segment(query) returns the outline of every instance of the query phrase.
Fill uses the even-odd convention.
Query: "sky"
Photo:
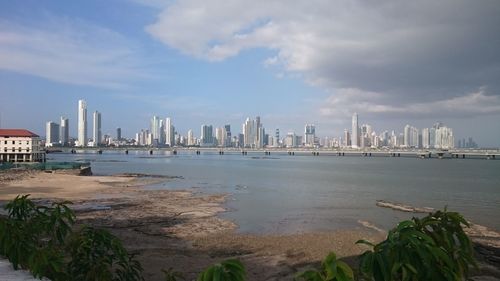
[[[96,110],[102,113],[103,133],[114,134],[116,128],[121,126],[124,137],[133,137],[141,128],[148,128],[152,116],[171,117],[178,132],[185,135],[190,128],[198,135],[201,124],[211,124],[215,127],[231,124],[233,132],[240,132],[245,118],[259,116],[268,132],[280,131],[302,133],[306,123],[315,124],[318,136],[341,136],[345,127],[350,129],[352,113],[358,112],[360,124],[370,124],[378,132],[385,130],[401,132],[406,123],[420,128],[429,127],[439,121],[453,128],[456,139],[472,136],[481,146],[500,148],[500,2],[493,0],[470,1],[466,0],[378,1],[338,0],[184,0],[96,0],[76,1],[25,0],[21,1],[0,1],[0,128],[27,128],[43,136],[46,121],[59,121],[60,115],[70,118],[70,135],[76,136],[78,99],[87,100],[89,116]]]

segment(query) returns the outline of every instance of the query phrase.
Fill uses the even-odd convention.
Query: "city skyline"
[[[25,128],[43,134],[48,120],[58,121],[62,114],[70,120],[69,135],[77,136],[75,102],[82,98],[90,104],[87,123],[92,125],[92,114],[96,108],[103,113],[102,134],[114,134],[117,127],[123,128],[123,136],[131,138],[155,114],[175,120],[176,130],[185,135],[190,128],[197,135],[202,123],[239,128],[247,116],[260,116],[268,129],[279,128],[284,136],[290,131],[303,132],[303,124],[316,124],[318,134],[325,136],[343,135],[343,129],[352,127],[352,113],[356,112],[376,128],[403,128],[407,124],[422,129],[439,121],[454,129],[455,139],[473,137],[481,146],[500,147],[500,36],[494,27],[500,25],[500,6],[494,1],[449,1],[409,3],[382,2],[375,5],[369,3],[321,0],[313,3],[298,1],[291,5],[285,1],[258,3],[240,0],[222,8],[211,0],[163,1],[132,0],[107,3],[91,0],[79,6],[63,1],[7,1],[0,3],[0,98],[0,128]],[[20,115],[19,108],[27,109]]]
[[[321,137],[316,134],[316,125],[308,123],[304,125],[303,135],[294,131],[288,131],[285,137],[280,136],[280,129],[270,130],[266,130],[260,116],[256,116],[254,120],[249,117],[242,123],[240,132],[231,129],[231,124],[215,127],[210,124],[201,124],[199,139],[190,128],[186,134],[176,131],[171,117],[162,118],[156,115],[151,116],[149,128],[142,129],[136,133],[134,138],[123,138],[121,127],[116,128],[116,135],[108,134],[102,135],[101,112],[95,110],[93,115],[92,138],[82,139],[82,137],[88,133],[81,128],[87,128],[86,119],[87,104],[85,100],[78,100],[78,138],[72,141],[68,136],[69,119],[61,116],[61,124],[50,121],[46,122],[45,139],[46,146],[85,146],[96,147],[113,145],[118,146],[131,145],[161,147],[196,146],[203,147],[234,147],[259,149],[269,147],[305,147],[316,148],[320,147],[361,149],[370,148],[408,148],[431,149],[479,148],[473,137],[455,139],[453,129],[440,122],[436,122],[433,126],[420,129],[407,124],[401,133],[396,129],[376,131],[373,126],[367,123],[359,125],[359,115],[355,112],[352,116],[352,130],[344,129],[343,135]]]

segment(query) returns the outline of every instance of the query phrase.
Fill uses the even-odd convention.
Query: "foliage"
[[[353,270],[344,262],[337,259],[335,253],[331,252],[323,261],[321,265],[321,271],[313,270],[308,270],[300,273],[296,276],[295,280],[314,281],[350,281],[354,280]]]
[[[176,271],[175,272],[173,268],[169,268],[168,270],[162,269],[162,271],[164,274],[164,281],[170,281],[185,280],[184,275],[180,272]]]
[[[107,231],[87,226],[73,236],[68,246],[69,252],[72,258],[68,265],[68,272],[74,281],[95,280],[121,280],[125,281],[140,280],[144,280],[141,276],[142,269],[139,263],[133,259],[133,256],[128,254],[124,248],[120,240]]]
[[[361,257],[360,270],[366,278],[377,281],[408,280],[462,280],[467,276],[469,265],[475,265],[471,243],[469,239],[462,229],[461,224],[468,225],[464,218],[460,214],[453,212],[448,212],[446,210],[433,213],[421,219],[414,218],[410,220],[399,223],[397,227],[389,231],[387,238],[379,244],[374,245],[367,241],[361,240],[356,243],[371,245],[373,249],[365,252]]]
[[[228,259],[230,260],[223,261],[207,268],[207,269],[198,275],[197,281],[244,281],[246,276],[246,272],[244,267],[240,261],[235,259]]]
[[[0,218],[0,254],[7,257],[15,269],[22,268],[29,269],[36,278],[47,277],[53,280],[62,280],[66,279],[64,264],[64,256],[63,247],[65,238],[71,231],[71,227],[75,221],[75,214],[65,205],[71,202],[54,203],[50,206],[37,206],[29,199],[29,195],[18,196],[4,207],[8,213],[8,218]]]
[[[105,230],[98,230],[88,227],[83,227],[80,232],[73,233],[72,228],[75,222],[75,213],[67,206],[70,202],[53,203],[49,206],[38,206],[25,195],[19,195],[5,206],[9,216],[0,218],[0,255],[7,257],[16,270],[20,268],[27,269],[37,278],[46,277],[54,281],[65,280],[91,280],[130,281],[143,280],[141,276],[142,269],[140,265],[123,247],[118,239]]]

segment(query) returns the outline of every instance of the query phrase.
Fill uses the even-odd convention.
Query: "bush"
[[[198,276],[197,281],[245,281],[246,275],[245,268],[239,260],[232,259],[227,260],[209,267]]]
[[[118,239],[105,230],[99,230],[89,227],[83,227],[80,231],[73,233],[72,228],[75,221],[75,213],[66,205],[72,202],[53,203],[49,206],[37,206],[29,199],[29,195],[17,196],[17,197],[5,206],[9,216],[0,218],[0,254],[8,259],[16,270],[20,268],[29,270],[37,278],[45,277],[54,281],[65,280],[92,280],[129,281],[144,280],[141,276],[142,270],[140,265],[123,247]]]
[[[433,213],[421,219],[414,218],[411,220],[402,222],[388,233],[386,240],[374,245],[367,241],[361,240],[356,243],[371,245],[372,250],[366,251],[361,257],[360,270],[366,279],[378,281],[397,280],[462,280],[467,276],[469,266],[474,265],[473,252],[470,240],[463,231],[461,224],[469,225],[460,214],[453,212],[447,212],[446,210]]]
[[[321,265],[322,266],[321,271],[314,270],[310,270],[300,273],[296,276],[295,280],[300,281],[300,280],[309,281],[350,281],[354,280],[353,272],[349,265],[344,262],[337,259],[335,253],[331,252],[323,261]]]

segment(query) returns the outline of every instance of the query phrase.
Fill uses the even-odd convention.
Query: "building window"
[[[21,152],[22,150],[20,146],[18,149],[18,152]]]
[[[5,146],[7,143],[7,141],[4,141]]]
[[[15,141],[12,141],[13,146],[15,143]]]
[[[30,149],[28,147],[27,150],[28,154],[30,151]]]

